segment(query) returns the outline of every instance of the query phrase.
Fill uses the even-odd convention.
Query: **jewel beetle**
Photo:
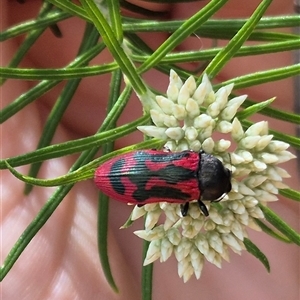
[[[196,152],[188,150],[180,152],[168,152],[161,150],[138,150],[117,156],[107,161],[98,167],[95,172],[94,179],[96,185],[103,193],[116,200],[141,206],[150,203],[162,202],[177,203],[181,204],[181,212],[183,216],[187,215],[190,201],[197,200],[200,208],[205,216],[209,215],[207,208],[201,200],[207,200],[213,202],[220,201],[225,195],[231,191],[231,173],[228,169],[224,167],[221,161],[212,155],[204,152]]]

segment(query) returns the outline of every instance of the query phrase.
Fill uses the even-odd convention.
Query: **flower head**
[[[145,230],[135,231],[136,235],[151,242],[147,254],[144,264],[148,264],[158,259],[165,261],[174,253],[178,263],[178,272],[185,282],[194,274],[199,279],[205,259],[220,268],[222,259],[229,260],[229,248],[239,254],[245,247],[242,240],[247,236],[247,227],[259,229],[254,220],[265,217],[258,205],[277,200],[278,189],[285,187],[281,179],[289,177],[287,172],[277,165],[296,157],[287,150],[289,144],[279,141],[273,140],[273,136],[268,134],[268,123],[264,121],[253,124],[245,131],[236,114],[241,105],[246,100],[246,95],[228,99],[233,87],[233,83],[221,88],[215,93],[209,80],[205,73],[201,84],[197,87],[194,78],[190,77],[183,83],[176,73],[171,70],[170,79],[166,97],[162,96],[156,96],[156,102],[150,112],[154,126],[141,126],[137,129],[149,136],[165,140],[165,147],[172,151],[192,150],[197,152],[201,150],[214,155],[222,161],[232,172],[232,190],[220,203],[208,204],[209,217],[205,217],[199,209],[197,203],[191,203],[187,217],[181,217],[180,205],[167,203],[148,204],[141,207],[135,207],[131,217],[132,221],[145,215]],[[164,222],[159,225],[160,214],[164,214]]]

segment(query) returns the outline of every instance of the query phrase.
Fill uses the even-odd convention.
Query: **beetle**
[[[188,150],[180,152],[168,152],[161,150],[139,150],[123,154],[115,157],[105,162],[96,169],[94,176],[94,180],[96,185],[103,193],[116,200],[141,206],[145,204],[160,202],[178,203],[181,204],[181,212],[183,216],[187,215],[190,201],[197,200],[200,208],[205,216],[209,215],[207,208],[201,200],[207,200],[213,202],[220,201],[225,195],[231,191],[231,171],[223,166],[222,162],[214,156],[203,151],[199,152]]]

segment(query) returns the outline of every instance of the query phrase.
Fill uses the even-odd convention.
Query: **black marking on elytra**
[[[165,181],[169,184],[176,184],[179,182],[189,180],[196,178],[197,174],[195,171],[185,168],[181,166],[178,166],[170,164],[156,171],[153,171],[148,169],[147,174],[147,178],[149,179],[152,177],[157,177]],[[147,168],[146,164],[144,168]]]
[[[145,152],[147,151],[138,151],[132,156],[138,161],[143,161],[147,160],[152,162],[159,163],[172,162],[177,160],[181,160],[181,159],[190,155],[189,151],[175,152],[171,153],[173,152],[154,153],[156,154]]]
[[[124,160],[126,159],[119,159],[112,164],[111,169],[108,175],[111,185],[114,191],[116,191],[118,194],[123,195],[125,194],[126,188],[122,182],[121,180],[121,176],[116,176],[116,174],[120,173],[126,161]]]
[[[196,178],[197,173],[192,170],[184,168],[180,166],[176,166],[172,164],[165,166],[165,167],[155,171],[150,170],[147,166],[145,162],[139,159],[139,168],[141,168],[145,171],[142,174],[134,173],[127,174],[127,176],[131,182],[135,184],[136,188],[132,196],[137,202],[143,202],[150,198],[166,199],[170,199],[189,200],[190,196],[189,194],[183,192],[175,186],[178,182],[187,181]],[[155,186],[155,185],[150,188],[146,189],[147,182],[154,178],[165,181],[168,184],[174,185],[174,187],[162,186]]]
[[[145,189],[145,185],[138,185],[132,196],[137,202],[143,202],[150,198],[167,199],[171,199],[188,200],[191,196],[187,193],[185,193],[178,189],[174,187],[154,186],[149,189]]]

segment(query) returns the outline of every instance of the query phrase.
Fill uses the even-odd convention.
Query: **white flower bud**
[[[218,141],[217,141],[214,146],[214,150],[217,152],[226,152],[231,145],[231,142],[228,140],[222,139]]]
[[[234,87],[234,83],[230,83],[232,84],[229,84],[220,88],[216,93],[216,95],[220,95],[218,94],[224,91],[224,95],[226,95],[226,98],[229,96],[232,91],[233,87]],[[226,102],[227,104],[227,101]]]
[[[180,90],[183,84],[182,80],[180,78],[174,70],[171,70],[170,73],[170,85],[175,86]]]
[[[172,244],[177,246],[177,244],[178,246],[181,240],[181,235],[178,229],[173,227],[174,228],[169,229],[167,232],[167,236],[169,240]]]
[[[216,209],[212,206],[211,207],[209,212],[209,216],[212,221],[217,224],[223,224],[223,219]]]
[[[213,93],[213,89],[210,81],[206,73],[204,73],[202,79],[202,83],[206,84],[205,85],[206,93],[207,94]]]
[[[205,128],[209,126],[211,126],[212,122],[212,119],[209,115],[205,114],[201,114],[201,115],[195,118],[194,121],[194,126],[196,129]]]
[[[263,135],[257,144],[255,148],[256,151],[261,151],[268,146],[273,137],[273,135],[264,135],[264,137]]]
[[[219,235],[218,232],[214,231],[213,232],[209,232],[207,235],[208,240],[210,247],[214,249],[216,252],[221,253],[223,252],[223,244],[222,240]]]
[[[131,220],[134,220],[132,221],[136,220],[141,217],[145,215],[146,213],[145,208],[144,210],[144,206],[140,207],[139,207],[136,205],[133,210],[131,216]]]
[[[216,228],[216,224],[210,219],[206,219],[208,220],[205,220],[204,227],[205,231],[212,231]]]
[[[221,108],[219,104],[220,103],[214,102],[212,103],[208,106],[208,107],[206,111],[206,113],[212,117],[212,118],[216,118],[219,114],[221,110]]]
[[[189,117],[192,118],[196,118],[194,117],[199,116],[200,112],[200,109],[197,102],[193,99],[191,98],[190,97],[187,101],[185,108],[187,112]]]
[[[273,166],[272,168],[274,171],[275,172],[281,177],[284,178],[289,178],[291,177],[289,173],[284,169],[281,168],[277,166]]]
[[[242,95],[235,97],[229,100],[227,106],[227,107],[231,106],[239,108],[243,103],[247,97],[247,95]]]
[[[165,262],[171,255],[173,251],[173,246],[168,239],[163,239],[161,243],[161,253],[160,260],[161,262]]]
[[[274,168],[276,167],[270,166],[269,166],[266,171],[267,176],[268,174],[268,178],[269,180],[278,181],[282,181],[282,177],[279,173],[278,175],[277,169]]]
[[[157,111],[158,110],[151,109],[150,112],[151,118],[154,124],[158,127],[160,127],[164,126],[164,119],[166,115]]]
[[[216,256],[216,251],[214,249],[210,248],[209,249],[209,250],[207,254],[205,256],[208,262],[213,263],[214,265]]]
[[[240,122],[237,118],[234,118],[234,119],[232,123],[232,133],[231,131],[232,136],[235,141],[239,141],[244,136],[244,132],[242,126]]]
[[[198,234],[202,228],[204,224],[204,217],[202,217],[198,219],[193,219],[192,225],[197,233]],[[198,211],[200,211],[199,208]]]
[[[191,218],[196,220],[200,221],[202,225],[200,226],[202,227],[204,222],[204,218],[202,217],[200,218],[201,215],[199,207],[197,203],[190,203],[189,208],[189,214]]]
[[[207,238],[202,234],[198,234],[196,238],[195,239],[195,245],[202,254],[206,256],[208,254],[209,250],[209,246]]]
[[[220,117],[224,120],[230,121],[236,115],[237,111],[241,105],[245,100],[247,97],[247,95],[243,95],[234,98],[229,101],[227,105],[221,113]]]
[[[236,153],[232,152],[230,155],[230,159],[232,164],[237,165],[242,163],[245,162],[244,158],[239,155]]]
[[[290,152],[288,151],[282,151],[276,155],[278,155],[278,163],[281,163],[286,162],[292,159],[296,158],[296,156]]]
[[[199,139],[202,140],[204,140],[211,137],[213,131],[213,127],[212,126],[208,126],[208,127],[200,131],[199,135]]]
[[[171,140],[167,141],[167,142],[164,147],[169,150],[173,152],[175,152],[177,146],[175,141]]]
[[[194,79],[191,75],[184,83],[179,92],[178,99],[178,104],[186,105],[187,102],[190,97],[190,96],[194,94],[196,88],[196,84]]]
[[[184,119],[187,115],[187,113],[185,109],[185,106],[183,105],[175,104],[172,109],[172,113],[177,120],[184,120]]]
[[[139,126],[136,128],[145,134],[149,136],[157,138],[162,140],[166,140],[167,138],[166,132],[166,128],[161,128],[154,126]]]
[[[156,225],[161,214],[161,212],[160,210],[156,210],[154,211],[148,212],[147,216],[146,214],[145,227],[147,229],[151,229]]]
[[[161,242],[160,240],[154,240],[156,241],[152,241],[149,246],[146,257],[143,264],[144,266],[149,264],[153,262],[159,258],[160,258],[160,254]]]
[[[224,87],[221,87],[215,94],[216,99],[215,102],[217,102],[219,106],[220,110],[220,111],[224,109],[228,102],[228,97],[230,93],[230,91],[228,95],[228,91],[231,90],[233,86],[232,84]],[[231,85],[231,89],[230,88]]]
[[[195,249],[192,249],[191,252],[190,256],[191,258],[191,263],[194,270],[195,277],[198,279],[200,278],[204,263],[203,255]]]
[[[201,150],[201,144],[199,140],[193,140],[195,141],[191,141],[189,144],[189,149],[193,151],[198,152]]]
[[[230,233],[231,231],[230,227],[228,226],[220,225],[216,227],[216,230],[220,233]]]
[[[245,195],[255,195],[255,192],[254,194],[253,190],[248,187],[242,182],[240,182],[239,185],[239,192]]]
[[[290,187],[282,182],[275,181],[274,184],[275,187],[279,189],[286,189]]]
[[[187,238],[189,239],[193,239],[198,233],[198,232],[194,226],[190,225],[191,226],[187,226],[183,227],[182,232],[182,236]]]
[[[178,95],[179,93],[179,89],[177,85],[175,84],[170,83],[167,89],[167,92],[166,92],[168,99],[172,100],[174,103],[177,102]]]
[[[269,143],[268,148],[271,152],[276,152],[274,153],[280,152],[286,150],[289,146],[289,144],[281,141],[274,140]]]
[[[175,247],[175,253],[174,251],[177,260],[180,261],[181,261],[186,257],[187,257],[189,253],[191,248],[192,248],[192,244],[188,239],[184,238],[182,238],[178,246]]]
[[[263,162],[267,164],[272,164],[278,162],[279,159],[278,159],[277,155],[266,153],[262,153],[260,156]]]
[[[261,189],[255,189],[256,199],[257,199],[262,202],[273,202],[278,200],[277,196]]]
[[[186,136],[187,140],[192,141],[196,140],[198,136],[198,134],[197,130],[193,127],[187,127],[185,130],[185,138]]]
[[[214,148],[215,144],[212,138],[210,137],[206,139],[205,139],[202,144],[202,149],[207,153],[212,153]]]
[[[223,211],[223,225],[228,226],[230,226],[232,222],[235,218],[235,217],[232,211],[228,209],[227,209]],[[226,203],[228,207],[228,204],[232,204],[230,203],[234,201],[228,201],[230,202]]]
[[[176,149],[177,152],[186,151],[184,150],[189,150],[189,145],[185,140],[181,140],[177,146]]]
[[[174,103],[170,100],[169,99],[164,97],[164,96],[159,95],[157,96],[156,97],[156,101],[161,108],[164,113],[169,115],[172,114],[172,109],[174,105]]]
[[[159,204],[155,203],[151,203],[147,204],[143,206],[146,211],[149,212],[153,212],[154,210],[154,212],[160,209],[159,206]]]
[[[196,100],[199,106],[203,104],[207,91],[206,89],[206,85],[205,83],[201,83],[196,89],[192,97],[195,101]]]
[[[257,206],[250,208],[248,210],[249,215],[254,218],[259,219],[265,218],[264,217],[264,215],[260,208]]]
[[[176,127],[174,128],[168,128],[165,132],[166,135],[170,138],[174,140],[181,140],[184,136],[185,132],[184,131],[181,127]]]
[[[278,194],[278,189],[269,181],[267,182],[265,182],[259,187],[270,193],[274,194]]]
[[[262,184],[267,178],[266,176],[258,175],[253,175],[245,179],[244,183],[250,188],[251,188],[251,189],[256,187]]]
[[[206,74],[204,74],[202,81],[206,86],[206,94],[204,99],[204,103],[203,104],[207,106],[215,101],[215,96],[214,92],[212,88],[212,86]]]
[[[247,196],[247,197],[244,198],[243,203],[245,207],[245,208],[249,208],[254,207],[258,204],[258,200],[256,198]]]
[[[265,170],[266,168],[267,170],[267,165],[265,163],[258,160],[254,160],[252,163],[252,166],[253,172],[261,172]]]
[[[242,227],[240,223],[236,220],[234,220],[231,225],[231,230],[232,232],[238,239],[243,240],[244,236],[244,232]]]
[[[178,215],[176,214],[176,210],[174,209],[174,205],[170,205],[170,203],[162,202],[161,204],[160,202],[160,207],[164,212],[166,216],[173,224],[178,221]],[[166,231],[166,228],[165,229]]]
[[[247,211],[245,209],[245,212],[241,214],[236,214],[235,219],[243,225],[248,226],[249,220],[249,215]]]
[[[146,239],[144,240],[150,241],[157,240],[163,237],[164,237],[164,233],[162,229],[162,226],[159,226],[152,230],[139,230],[134,232],[134,234],[141,238]]]
[[[182,261],[178,262],[178,271],[179,277],[183,277],[183,279],[184,283],[188,281],[192,275],[193,273],[193,269],[189,258],[187,258]]]
[[[234,235],[229,233],[230,234],[222,234],[221,236],[224,243],[228,245],[231,249],[233,249],[237,251],[241,251],[242,249],[240,245],[237,241]]]
[[[261,121],[252,125],[246,130],[245,134],[248,136],[252,136],[263,135],[262,132],[264,132],[266,128],[266,125],[268,129],[268,123],[265,121]]]
[[[227,133],[231,132],[233,127],[231,123],[227,121],[223,121],[225,120],[222,121],[217,123],[217,125],[216,130],[217,130],[222,133]]]
[[[241,201],[229,201],[228,204],[228,208],[232,210],[231,211],[235,213],[236,214],[243,214],[245,212],[245,208]],[[232,220],[230,223],[231,224]]]
[[[236,152],[237,154],[243,158],[245,163],[249,163],[253,161],[253,157],[251,153],[248,151],[244,150],[240,150]]]
[[[166,116],[165,114],[164,119],[164,125],[168,127],[178,127],[179,125],[179,123],[177,119],[173,116]]]
[[[251,173],[251,169],[250,171],[249,166],[246,165],[247,168],[243,167],[245,166],[237,167],[236,168],[234,172],[234,176],[237,177],[243,177],[247,176]]]
[[[261,137],[259,136],[247,136],[243,138],[242,138],[239,143],[243,148],[248,149],[252,149],[256,146],[259,141]]]

